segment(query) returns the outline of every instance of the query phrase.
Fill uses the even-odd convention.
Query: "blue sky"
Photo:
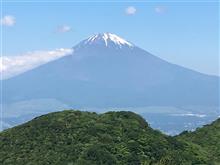
[[[1,20],[3,47],[2,52],[4,56],[12,56],[26,53],[32,51],[53,50],[59,48],[71,48],[82,40],[96,33],[103,32],[109,32],[114,33],[159,57],[171,62],[205,73],[215,75],[220,75],[219,70],[219,5],[217,1],[203,1],[193,2],[187,1],[177,2],[171,1],[121,2],[69,2],[31,2],[12,1],[8,0],[3,2]]]

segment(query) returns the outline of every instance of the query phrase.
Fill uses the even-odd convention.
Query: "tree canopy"
[[[7,165],[13,165],[11,164],[22,165],[50,164],[57,165],[112,165],[116,164],[141,165],[175,165],[216,164],[220,162],[220,156],[219,152],[220,148],[219,142],[220,136],[220,122],[219,120],[192,133],[187,132],[175,137],[167,136],[156,130],[153,130],[142,117],[132,112],[109,112],[102,114],[69,110],[52,113],[38,117],[24,124],[4,131],[0,133],[0,164]]]

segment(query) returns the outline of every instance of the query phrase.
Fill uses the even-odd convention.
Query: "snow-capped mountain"
[[[87,47],[95,44],[97,47],[97,45],[102,46],[109,47],[107,48],[113,47],[117,49],[118,48],[125,48],[125,47],[129,48],[133,48],[134,46],[133,44],[118,36],[114,34],[110,33],[101,33],[94,35],[83,41],[77,46],[82,47]]]
[[[150,106],[219,106],[219,99],[218,95],[219,89],[219,77],[202,74],[186,68],[165,61],[155,56],[114,34],[108,33],[101,33],[90,37],[84,40],[77,45],[73,47],[74,52],[71,56],[66,56],[33,69],[13,78],[3,81],[3,103],[11,103],[17,101],[22,101],[32,99],[55,99],[69,105],[76,107],[127,107]]]

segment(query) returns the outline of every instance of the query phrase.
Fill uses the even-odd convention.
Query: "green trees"
[[[199,128],[193,132],[184,132],[182,133],[178,136],[177,137],[179,140],[186,141],[189,143],[191,143],[192,146],[195,146],[201,150],[203,150],[203,155],[208,155],[208,163],[211,164],[220,164],[220,119],[219,119],[214,122],[211,124],[203,126],[205,127]]]
[[[143,118],[136,114],[131,112],[109,112],[101,114],[68,110],[67,111],[52,113],[36,118],[29,122],[24,124],[7,130],[0,133],[0,164],[7,165],[44,164],[63,165],[112,165],[116,164],[145,165],[170,165],[213,164],[219,161],[219,152],[218,139],[220,130],[218,121],[208,127],[208,130],[203,131],[202,129],[194,133],[184,133],[176,137],[170,137],[152,129]],[[209,138],[204,135],[213,136],[211,139],[216,141],[207,143],[201,145],[199,138],[203,142]],[[210,130],[216,130],[212,133],[206,133]],[[214,156],[217,157],[214,161],[210,161]],[[190,140],[191,135],[193,138]],[[203,136],[204,140],[201,139]]]
[[[116,160],[115,156],[108,151],[105,147],[99,144],[95,145],[93,145],[89,147],[89,148],[85,150],[77,162],[77,164],[85,164],[92,165],[90,164],[99,165],[104,165],[102,164],[109,165],[116,164]]]

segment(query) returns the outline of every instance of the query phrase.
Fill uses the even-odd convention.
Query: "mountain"
[[[166,165],[171,164],[175,165],[198,164],[213,164],[212,160],[209,160],[209,153],[198,145],[172,137],[164,135],[158,131],[152,129],[144,119],[135,113],[122,111],[120,112],[109,112],[102,114],[98,114],[90,112],[84,112],[68,110],[65,111],[52,113],[38,117],[27,123],[4,131],[0,133],[0,164],[5,165],[9,165],[14,164],[18,165],[31,164],[67,164],[86,165],[95,164],[100,165],[121,164],[140,165],[138,164],[155,165]],[[216,131],[220,132],[219,127],[216,127]]]
[[[206,106],[219,107],[219,77],[206,75],[165,61],[155,56],[114,34],[108,33],[102,33],[90,37],[73,47],[74,53],[70,55],[48,63],[34,69],[12,78],[2,81],[3,86],[2,90],[3,94],[3,104],[35,99],[54,99],[60,101],[65,104],[80,108],[85,107],[126,107],[161,106]]]
[[[194,144],[196,144],[200,146],[207,151],[208,154],[209,152],[209,159],[217,162],[220,164],[220,124],[220,118],[212,123],[204,126],[205,127],[199,128],[193,132],[184,131],[183,133],[178,136],[179,139],[190,142]]]
[[[0,103],[3,110],[3,129],[23,123],[43,114],[64,109],[79,109],[89,111],[103,112],[115,110],[120,111],[127,110],[139,113],[151,124],[153,128],[159,129],[168,134],[177,134],[185,130],[192,130],[198,127],[211,122],[217,118],[220,114],[219,97],[219,77],[206,75],[165,61],[155,56],[114,34],[108,33],[101,33],[88,38],[73,47],[73,53],[69,55],[43,65],[12,78],[1,81],[2,86],[1,90],[3,98]]]

